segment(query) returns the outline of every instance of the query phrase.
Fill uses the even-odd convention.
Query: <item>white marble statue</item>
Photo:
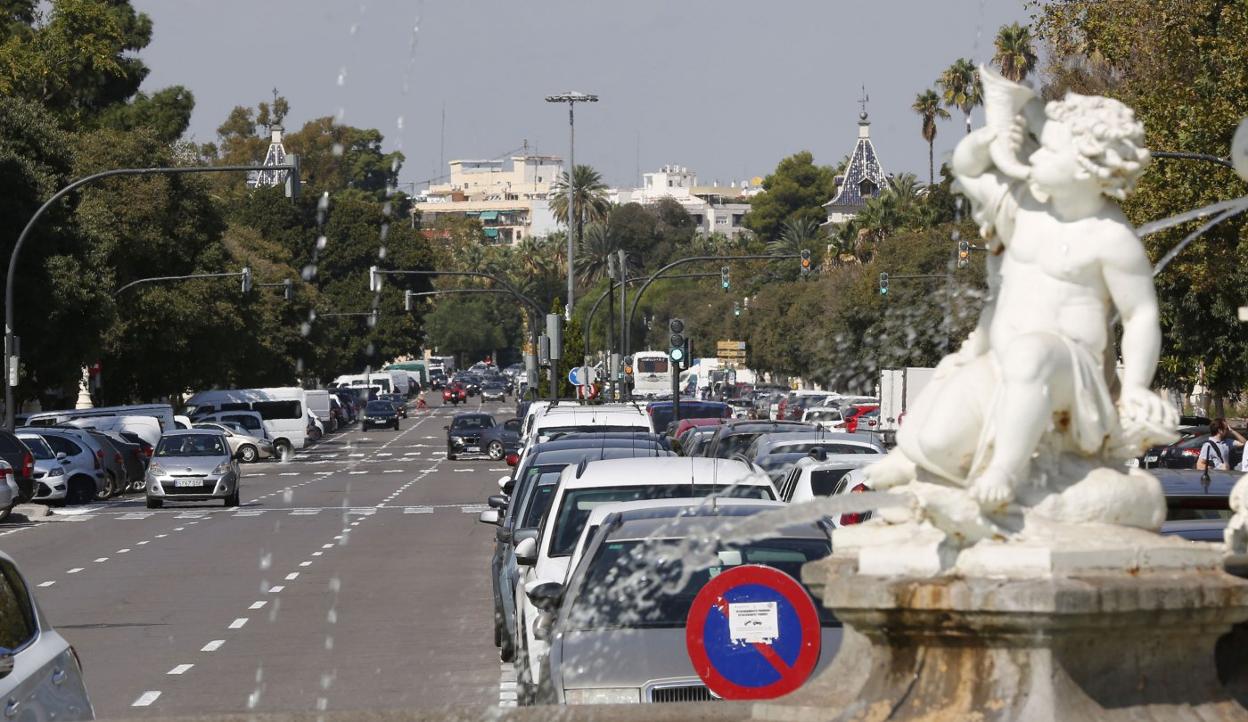
[[[1045,105],[1026,87],[1006,81],[981,66],[988,124],[963,138],[951,162],[959,191],[968,197],[988,250],[989,295],[977,327],[958,350],[944,359],[900,428],[897,448],[866,472],[873,487],[912,493],[916,501],[908,520],[918,519],[968,545],[985,538],[1007,539],[1034,517],[1058,523],[1102,523],[1156,529],[1165,511],[1157,482],[1144,472],[1128,470],[1124,463],[1148,446],[1176,439],[1177,410],[1150,389],[1161,346],[1158,310],[1149,257],[1116,202],[1126,197],[1149,162],[1143,128],[1129,108],[1116,100],[1072,94]],[[1121,346],[1115,349],[1114,320],[1122,323]],[[904,522],[895,512],[883,518]]]

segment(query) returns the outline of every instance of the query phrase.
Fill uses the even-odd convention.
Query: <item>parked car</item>
[[[529,588],[530,600],[547,608],[540,623],[551,642],[538,701],[571,704],[602,703],[656,703],[716,700],[698,675],[686,649],[686,623],[693,599],[712,578],[726,570],[746,564],[765,565],[801,580],[801,565],[826,557],[832,550],[827,528],[814,522],[777,529],[767,536],[743,542],[715,540],[720,533],[748,516],[783,508],[784,504],[728,499],[724,504],[681,504],[645,502],[603,505],[591,512],[585,531],[598,527],[593,536],[582,535],[567,584],[552,582]],[[828,666],[840,647],[843,629],[837,619],[806,588],[819,617],[821,649],[814,675]],[[702,547],[713,562],[704,567],[686,568],[688,546]],[[648,600],[643,609],[633,602],[638,599]]]
[[[518,452],[520,444],[520,431],[522,420],[518,418],[514,418],[482,430],[479,442],[482,449],[492,460],[503,460],[508,453]]]
[[[443,428],[447,431],[447,444],[446,459],[455,460],[459,455],[480,453],[484,452],[482,437],[484,431],[495,426],[495,420],[491,415],[483,413],[461,413],[455,415],[450,424]]]
[[[549,645],[534,635],[538,609],[523,590],[548,582],[566,583],[570,558],[593,506],[604,503],[674,498],[697,498],[711,495],[768,500],[777,499],[774,487],[768,479],[743,462],[726,459],[691,458],[676,464],[665,458],[631,458],[605,460],[568,466],[562,472],[537,537],[518,542],[513,549],[517,565],[526,568],[517,586],[516,605],[517,636],[515,640],[518,695],[522,701],[535,699],[539,685],[547,683],[540,664]]]
[[[15,475],[15,479],[20,491],[20,503],[30,500],[34,493],[34,456],[15,434],[5,430],[0,430],[0,458],[7,462],[12,468]]]
[[[192,430],[167,432],[158,444],[147,473],[146,486],[146,508],[161,508],[166,500],[177,501],[190,501],[223,500],[226,507],[237,507],[240,502],[240,487],[241,475],[236,456],[232,455],[227,439],[220,431]]]
[[[20,495],[20,490],[17,484],[13,468],[6,462],[0,459],[0,522],[5,521],[11,514],[14,507],[19,503]]]
[[[19,572],[12,558],[0,552],[0,699],[4,703],[5,717],[21,721],[58,720],[93,720],[94,712],[84,682],[82,669],[77,653],[49,623],[33,597],[30,585]]]
[[[106,437],[121,459],[125,472],[125,482],[118,493],[123,493],[127,491],[138,491],[142,489],[148,461],[141,445],[123,437],[117,432],[92,430],[92,433],[98,433]]]
[[[369,401],[364,410],[361,430],[366,431],[375,427],[390,427],[395,431],[399,431],[399,417],[392,403],[388,401],[378,399]]]
[[[692,418],[720,418],[729,419],[733,417],[732,407],[725,403],[717,401],[704,401],[682,398],[680,402],[680,413],[681,419]],[[670,400],[648,402],[646,410],[651,419],[653,428],[657,431],[665,430],[674,417],[674,403]]]
[[[266,439],[262,439],[243,433],[242,428],[234,424],[229,424],[214,422],[205,422],[192,425],[196,429],[218,431],[225,436],[229,444],[232,455],[236,455],[239,461],[245,463],[253,463],[261,459],[273,458],[275,454],[275,449],[272,443]]]
[[[34,477],[35,483],[33,501],[50,505],[61,505],[65,503],[68,495],[68,478],[62,462],[63,457],[54,452],[45,440],[38,435],[25,433],[17,435],[32,453],[35,459]],[[8,473],[12,477],[12,470],[10,466]]]
[[[431,389],[440,390],[445,386],[448,380],[448,376],[442,371],[430,371],[429,378],[429,384]]]
[[[1222,533],[1232,513],[1229,504],[1229,495],[1236,482],[1242,477],[1242,472],[1209,470],[1208,474],[1192,469],[1155,469],[1150,471],[1161,484],[1167,507],[1166,521],[1162,524],[1161,533],[1165,535],[1174,535],[1195,541],[1221,541]]]
[[[390,401],[394,406],[396,412],[400,418],[405,419],[409,417],[409,411],[406,399],[402,394],[389,394],[384,396],[384,400]]]
[[[18,435],[31,434],[45,440],[60,460],[68,475],[66,504],[83,504],[89,502],[105,491],[108,481],[101,459],[102,453],[94,442],[79,429],[45,428],[18,428]]]
[[[702,447],[702,455],[712,457],[727,459],[744,453],[759,435],[773,433],[816,431],[816,426],[799,422],[785,421],[735,420],[718,427],[713,438]]]
[[[1145,468],[1159,467],[1165,469],[1194,469],[1201,449],[1210,437],[1207,427],[1200,433],[1184,437],[1169,446],[1149,450],[1143,458]],[[1243,456],[1244,447],[1232,444],[1229,462],[1231,469],[1238,469]]]

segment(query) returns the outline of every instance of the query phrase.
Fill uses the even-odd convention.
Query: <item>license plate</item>
[[[1145,463],[1156,463],[1159,459],[1158,455],[1148,455],[1144,457]]]
[[[480,447],[478,446],[466,446],[466,451],[474,452],[478,452],[480,451]]]
[[[179,488],[190,487],[197,487],[202,486],[204,482],[199,479],[175,479],[174,486]]]

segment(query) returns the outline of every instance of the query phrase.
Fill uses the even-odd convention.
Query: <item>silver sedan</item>
[[[219,431],[192,429],[167,432],[158,443],[147,471],[145,483],[147,508],[160,508],[166,500],[177,501],[202,501],[222,499],[227,507],[239,506],[239,485],[241,474],[237,461],[238,455],[231,453],[227,438]]]

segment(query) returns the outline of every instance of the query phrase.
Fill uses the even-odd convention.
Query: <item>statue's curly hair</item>
[[[1064,99],[1047,103],[1045,110],[1047,118],[1066,124],[1070,128],[1074,145],[1079,155],[1079,165],[1089,176],[1098,180],[1105,195],[1122,200],[1131,192],[1151,160],[1149,152],[1144,146],[1144,125],[1136,120],[1132,109],[1119,101],[1109,98],[1068,93]]]

